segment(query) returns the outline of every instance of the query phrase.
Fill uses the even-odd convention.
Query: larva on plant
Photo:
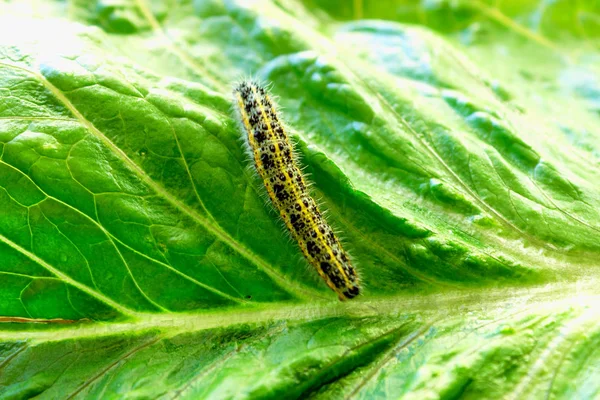
[[[352,299],[360,293],[360,283],[355,269],[351,263],[349,257],[329,224],[325,220],[314,199],[310,196],[305,179],[298,164],[292,144],[285,130],[280,118],[266,89],[256,82],[243,81],[234,88],[234,104],[244,131],[244,139],[249,147],[255,168],[262,180],[272,203],[279,213],[283,221],[309,263],[314,267],[332,290],[336,292],[340,300]]]

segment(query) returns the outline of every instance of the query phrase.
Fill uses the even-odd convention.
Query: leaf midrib
[[[3,330],[0,324],[0,341],[20,340],[53,341],[129,333],[140,333],[154,330],[175,333],[221,328],[243,324],[260,324],[279,320],[296,321],[307,321],[328,318],[343,318],[383,317],[398,313],[407,314],[417,314],[436,319],[446,316],[466,313],[484,309],[517,308],[519,314],[535,308],[550,309],[558,309],[562,305],[600,303],[600,284],[598,278],[565,284],[560,283],[531,287],[492,289],[474,289],[431,294],[406,294],[385,298],[361,299],[345,302],[315,302],[303,304],[270,303],[257,305],[254,309],[232,308],[216,311],[207,311],[202,314],[147,314],[139,313],[128,321],[120,322],[109,322],[83,323],[78,326],[60,324],[60,329],[50,324],[44,325],[41,330],[33,331],[29,329],[29,324],[24,324],[24,330]]]

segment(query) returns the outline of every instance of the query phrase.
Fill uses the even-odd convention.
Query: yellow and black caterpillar
[[[306,258],[315,268],[331,289],[336,292],[340,300],[352,299],[360,293],[360,286],[357,274],[339,240],[330,226],[325,220],[314,199],[310,196],[305,179],[298,165],[291,142],[288,137],[267,91],[264,87],[254,82],[245,81],[234,87],[234,103],[245,131],[244,138],[251,151],[255,168],[262,180],[273,204]]]

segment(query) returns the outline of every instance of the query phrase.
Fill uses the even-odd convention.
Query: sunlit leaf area
[[[600,1],[591,0],[0,0],[0,399],[600,399]],[[360,277],[361,295],[342,303],[306,259],[273,205],[247,151],[231,90],[247,79],[265,84],[276,102],[311,193],[341,241]]]

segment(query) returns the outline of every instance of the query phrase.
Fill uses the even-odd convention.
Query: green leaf
[[[4,1],[0,13],[0,399],[115,398],[366,398],[509,398],[595,398],[600,396],[600,331],[598,277],[600,246],[600,9],[596,1],[379,1],[375,2],[182,0]],[[232,84],[245,75],[271,82],[314,191],[350,251],[365,287],[360,298],[341,304],[311,268],[282,228],[246,158],[230,103]]]

